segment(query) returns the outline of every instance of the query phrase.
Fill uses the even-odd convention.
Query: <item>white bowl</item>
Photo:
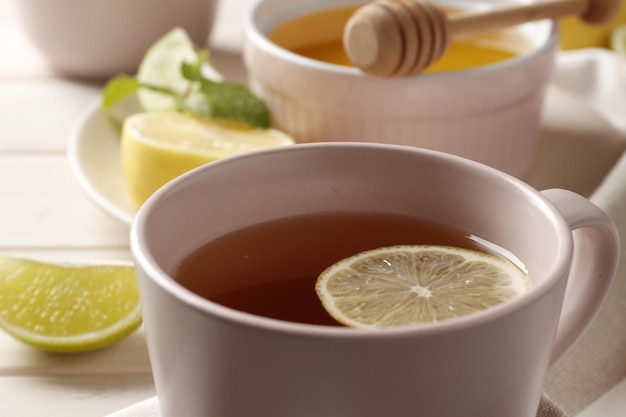
[[[26,0],[18,0],[16,6],[21,25],[27,37],[54,69],[65,75],[93,79],[106,79],[121,72],[134,74],[146,50],[159,38],[176,26],[184,27],[191,38],[200,46],[206,45],[212,26],[218,0]]]
[[[247,11],[245,18],[245,34],[244,57],[252,90],[265,99],[272,112],[274,125],[295,137],[298,142],[341,141],[383,142],[416,146],[459,155],[491,166],[518,177],[523,177],[531,168],[535,158],[544,92],[551,75],[558,46],[558,28],[552,21],[542,21],[523,25],[519,27],[534,45],[531,52],[492,66],[450,73],[424,74],[401,78],[384,78],[368,76],[355,68],[321,62],[292,53],[268,40],[267,34],[280,23],[301,15],[329,8],[363,3],[363,0],[256,0]],[[482,0],[479,5],[493,5],[504,1]],[[454,2],[434,1],[441,5],[455,7]],[[457,1],[456,6],[470,4]]]

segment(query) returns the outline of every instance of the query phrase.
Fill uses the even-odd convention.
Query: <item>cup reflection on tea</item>
[[[447,417],[456,415],[530,417],[536,414],[546,373],[551,363],[569,347],[594,316],[608,290],[617,266],[619,244],[613,222],[587,199],[565,190],[538,191],[503,172],[457,156],[405,146],[331,142],[299,145],[250,153],[208,164],[174,180],[155,193],[139,211],[131,232],[131,246],[136,262],[148,347],[163,417],[238,416],[414,416]],[[328,264],[361,250],[397,244],[431,244],[473,248],[486,242],[513,255],[529,273],[530,289],[509,300],[479,312],[434,323],[376,329],[360,329],[338,326],[317,303],[313,280]],[[566,285],[574,285],[581,290],[565,295]]]

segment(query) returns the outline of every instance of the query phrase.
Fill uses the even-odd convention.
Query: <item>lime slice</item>
[[[181,66],[183,62],[197,63],[198,57],[193,43],[184,29],[177,26],[153,44],[148,50],[140,63],[136,77],[139,82],[156,86],[168,88],[182,94],[188,88],[190,83],[181,74]],[[172,97],[145,89],[141,89],[138,93],[138,99],[144,110],[153,110],[176,109],[176,103]],[[214,81],[223,81],[222,75],[208,63],[203,63],[202,68],[203,75]]]
[[[411,245],[387,247],[366,251],[340,261],[321,273],[316,284],[316,291],[324,307],[333,318],[347,326],[359,328],[372,328],[401,326],[436,322],[477,312],[499,304],[527,290],[530,285],[527,275],[506,259],[471,250],[443,246]]]
[[[129,193],[134,204],[138,207],[156,190],[174,178],[196,167],[221,158],[244,152],[270,147],[294,144],[294,140],[289,136],[277,130],[256,128],[230,121],[194,117],[184,113],[172,111],[152,111],[134,115],[126,119],[122,132],[121,145],[121,158],[123,171]]]
[[[45,263],[0,255],[0,327],[18,340],[43,350],[54,352],[80,352],[105,347],[127,336],[139,326],[141,322],[138,292],[134,268],[131,264],[89,265],[66,265]]]
[[[611,37],[611,49],[619,55],[626,56],[626,25],[621,25],[613,30]]]

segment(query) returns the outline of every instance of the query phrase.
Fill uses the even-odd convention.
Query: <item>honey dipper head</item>
[[[622,0],[590,0],[588,9],[579,17],[586,23],[594,25],[601,25],[611,20],[617,13],[622,5]]]
[[[358,9],[348,21],[345,27],[343,37],[344,48],[351,62],[365,73],[376,76],[391,77],[404,76],[420,72],[440,58],[447,48],[449,41],[447,22],[443,11],[427,2],[416,0],[380,0],[368,4]]]

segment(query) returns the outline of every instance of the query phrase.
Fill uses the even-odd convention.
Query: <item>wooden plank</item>
[[[96,248],[123,249],[128,247],[129,226],[112,217],[94,204],[86,195],[72,176],[67,160],[63,154],[12,155],[0,154],[0,252],[24,249],[62,249],[66,250]]]
[[[37,260],[44,262],[49,262],[94,263],[101,263],[113,261],[118,262],[133,262],[129,247],[111,248],[102,248],[98,247],[85,249],[77,248],[63,249],[65,248],[31,248],[25,247],[17,249],[8,249],[0,250],[0,254]]]
[[[41,152],[54,150],[64,153],[70,133],[90,103],[98,99],[100,87],[96,85],[79,83],[61,79],[37,79],[0,82],[0,117],[0,151],[22,151]]]
[[[141,374],[150,372],[150,368],[144,332],[141,327],[137,331],[117,343],[102,349],[90,352],[74,354],[54,354],[41,351],[14,339],[3,332],[0,332],[0,381],[7,376],[50,375],[83,375],[130,374]]]
[[[0,403],[0,416],[8,417],[103,417],[113,413],[155,395],[151,374],[136,375],[51,376],[33,377],[0,377],[0,392],[2,393]]]

